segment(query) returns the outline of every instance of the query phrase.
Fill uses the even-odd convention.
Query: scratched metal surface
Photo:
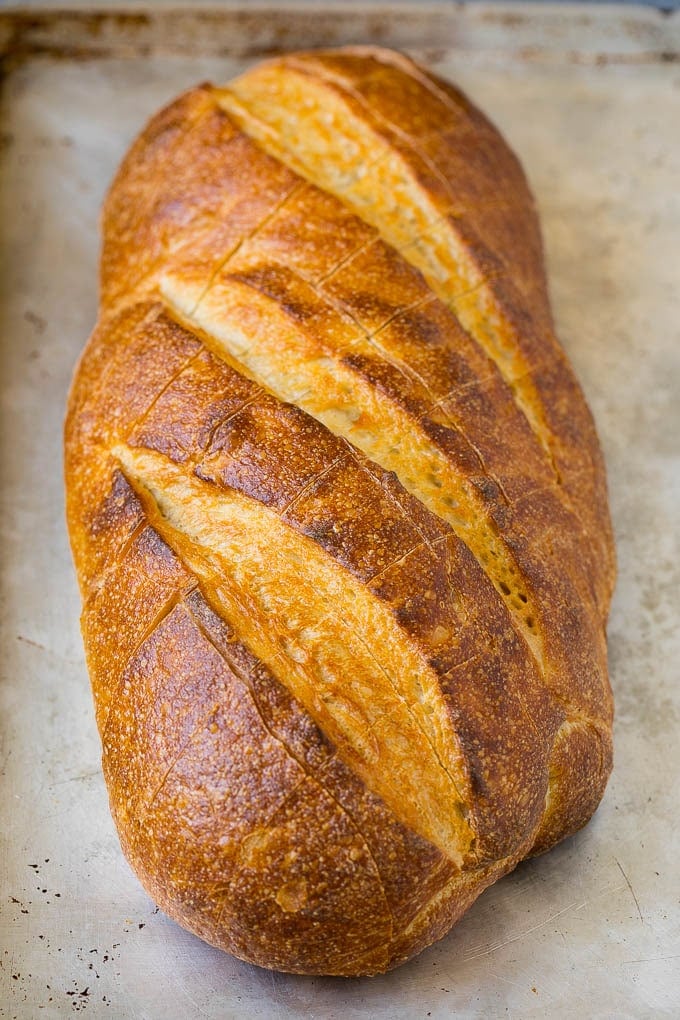
[[[447,38],[439,23],[414,32],[412,49],[462,84],[501,126],[524,160],[541,206],[557,325],[591,401],[606,452],[621,571],[609,630],[613,682],[617,700],[616,767],[602,807],[586,830],[548,855],[525,865],[482,896],[450,936],[395,973],[372,980],[306,979],[268,973],[235,961],[187,934],[155,910],[123,860],[108,812],[77,619],[79,606],[63,523],[60,437],[63,408],[70,372],[95,318],[97,217],[102,195],[120,157],[147,115],[190,82],[226,79],[245,62],[210,50],[199,24],[179,48],[141,57],[126,37],[126,56],[91,54],[87,60],[27,53],[9,72],[5,88],[1,176],[4,246],[1,350],[2,418],[2,601],[0,935],[0,1013],[9,1017],[59,1017],[83,1011],[93,1018],[280,1017],[610,1017],[678,1016],[680,1008],[680,828],[677,821],[680,753],[680,555],[680,341],[677,310],[680,222],[680,65],[650,50],[649,39],[664,41],[657,21],[631,35],[618,8],[610,8],[575,51],[579,12],[562,15],[563,34],[538,28],[530,15],[485,20],[458,7]],[[349,34],[400,39],[404,22],[363,20],[354,9]],[[233,23],[221,48],[254,49]]]

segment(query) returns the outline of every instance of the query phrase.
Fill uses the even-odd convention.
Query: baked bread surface
[[[611,704],[604,630],[615,574],[602,460],[590,413],[552,327],[535,208],[520,166],[495,129],[461,93],[401,55],[374,48],[289,55],[258,66],[225,88],[198,86],[157,115],[134,143],[117,176],[104,207],[101,315],[74,377],[66,426],[67,511],[83,602],[82,624],[111,805],[125,854],[148,891],[168,914],[212,944],[262,966],[300,973],[368,975],[394,967],[446,933],[482,890],[518,863],[584,826],[599,802],[611,768]]]

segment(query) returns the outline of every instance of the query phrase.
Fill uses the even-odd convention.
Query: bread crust
[[[135,141],[114,182],[104,208],[100,319],[73,378],[66,425],[67,516],[83,601],[82,625],[111,807],[125,853],[146,888],[168,914],[209,942],[261,966],[300,973],[354,975],[387,971],[442,936],[492,881],[586,824],[599,802],[611,768],[611,703],[604,631],[615,573],[602,456],[587,405],[552,330],[537,217],[520,165],[491,124],[462,94],[397,53],[355,48],[289,56],[258,67],[224,90],[200,85],[159,113]],[[373,171],[368,144],[382,155],[384,180],[405,188],[401,214]]]

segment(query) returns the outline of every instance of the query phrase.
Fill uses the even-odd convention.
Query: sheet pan
[[[9,1017],[125,1017],[182,1020],[187,1017],[621,1017],[678,1016],[680,1011],[680,669],[680,315],[680,80],[678,18],[643,9],[464,5],[336,5],[327,13],[252,4],[247,9],[171,10],[151,6],[130,11],[5,11],[0,14],[0,40],[7,51],[0,177],[3,248],[0,350],[2,594],[0,940],[0,1013]],[[61,426],[68,379],[96,315],[97,215],[107,183],[132,137],[155,109],[193,81],[226,79],[264,51],[343,41],[376,41],[403,47],[459,82],[494,119],[520,154],[540,203],[558,331],[576,367],[598,422],[607,462],[621,570],[609,630],[612,678],[617,702],[616,767],[603,804],[588,828],[547,855],[525,864],[482,896],[449,937],[391,975],[370,980],[308,979],[269,973],[233,960],[184,932],[157,911],[125,864],[110,820],[78,624],[79,604],[62,514]]]

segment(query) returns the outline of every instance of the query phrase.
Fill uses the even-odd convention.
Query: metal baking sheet
[[[125,1017],[179,1020],[189,1017],[636,1017],[680,1015],[680,767],[680,346],[678,306],[680,259],[680,75],[677,17],[629,7],[533,7],[336,4],[325,13],[249,5],[247,10],[102,12],[6,11],[0,17],[0,36],[9,54],[3,101],[1,187],[3,250],[0,352],[2,403],[2,598],[0,936],[0,1013],[9,1017]],[[123,860],[108,812],[78,624],[79,604],[62,517],[61,422],[72,367],[95,319],[99,204],[118,161],[147,116],[186,85],[202,80],[224,81],[263,51],[351,40],[398,44],[460,83],[495,120],[521,155],[540,203],[557,325],[594,409],[607,459],[620,572],[609,632],[612,676],[617,702],[615,771],[601,808],[587,829],[542,858],[524,864],[482,896],[450,936],[395,973],[371,980],[313,979],[274,974],[240,963],[184,932],[155,909]]]

